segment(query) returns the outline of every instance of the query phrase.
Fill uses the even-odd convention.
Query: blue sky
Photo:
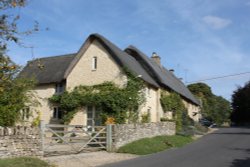
[[[41,30],[37,33],[22,39],[26,46],[34,46],[34,58],[64,54],[77,52],[80,47],[87,37],[92,33],[99,33],[107,38],[119,47],[123,49],[131,44],[137,47],[149,56],[154,52],[161,56],[162,64],[169,69],[175,69],[175,73],[178,77],[182,77],[185,82],[238,73],[246,72],[250,72],[250,0],[222,0],[218,1],[212,0],[129,0],[122,1],[114,0],[44,0],[40,1],[36,0],[30,0],[28,6],[18,11],[21,15],[22,20],[19,25],[22,30],[31,26],[34,19],[39,22]],[[229,99],[233,91],[237,85],[243,85],[246,81],[250,80],[250,74],[246,74],[233,77],[215,80],[204,82],[211,86],[214,93]],[[18,63],[24,65],[28,60],[33,59],[30,48],[21,48],[15,45],[10,45],[8,54]],[[48,27],[48,31],[44,30]]]

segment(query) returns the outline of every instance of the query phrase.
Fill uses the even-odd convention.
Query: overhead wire
[[[220,79],[231,77],[242,75],[250,74],[250,72],[241,72],[243,73],[239,73],[227,75],[215,77],[208,78],[194,81],[189,81],[185,83],[190,83],[188,84],[193,83],[194,83],[206,81]]]

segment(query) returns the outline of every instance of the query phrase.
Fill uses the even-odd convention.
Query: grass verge
[[[177,135],[173,136],[158,136],[151,138],[146,138],[135,141],[124,146],[120,148],[119,148],[118,152],[121,153],[128,153],[132,154],[143,155],[150,154],[162,151],[170,148],[177,147],[181,147],[193,141],[192,137],[190,136],[186,136]]]
[[[40,159],[31,157],[19,157],[15,158],[10,158],[0,159],[0,167],[53,167],[50,165],[46,162]]]

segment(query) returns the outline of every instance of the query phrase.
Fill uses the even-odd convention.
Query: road
[[[196,141],[181,148],[177,149],[173,149],[150,155],[137,158],[130,160],[108,165],[102,166],[103,167],[250,167],[250,128],[222,128],[215,132],[207,135]]]

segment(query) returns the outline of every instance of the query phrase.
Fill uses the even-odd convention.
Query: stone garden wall
[[[41,142],[40,137],[39,128],[18,126],[19,127],[14,127],[10,128],[6,127],[0,127],[0,158],[12,157],[23,156],[42,156],[41,146]]]
[[[175,123],[173,122],[156,122],[158,123],[154,123],[134,124],[126,124],[114,125],[114,129],[115,141],[113,144],[115,148],[116,149],[126,144],[139,139],[157,136],[162,135],[175,135],[176,132],[175,127]]]

